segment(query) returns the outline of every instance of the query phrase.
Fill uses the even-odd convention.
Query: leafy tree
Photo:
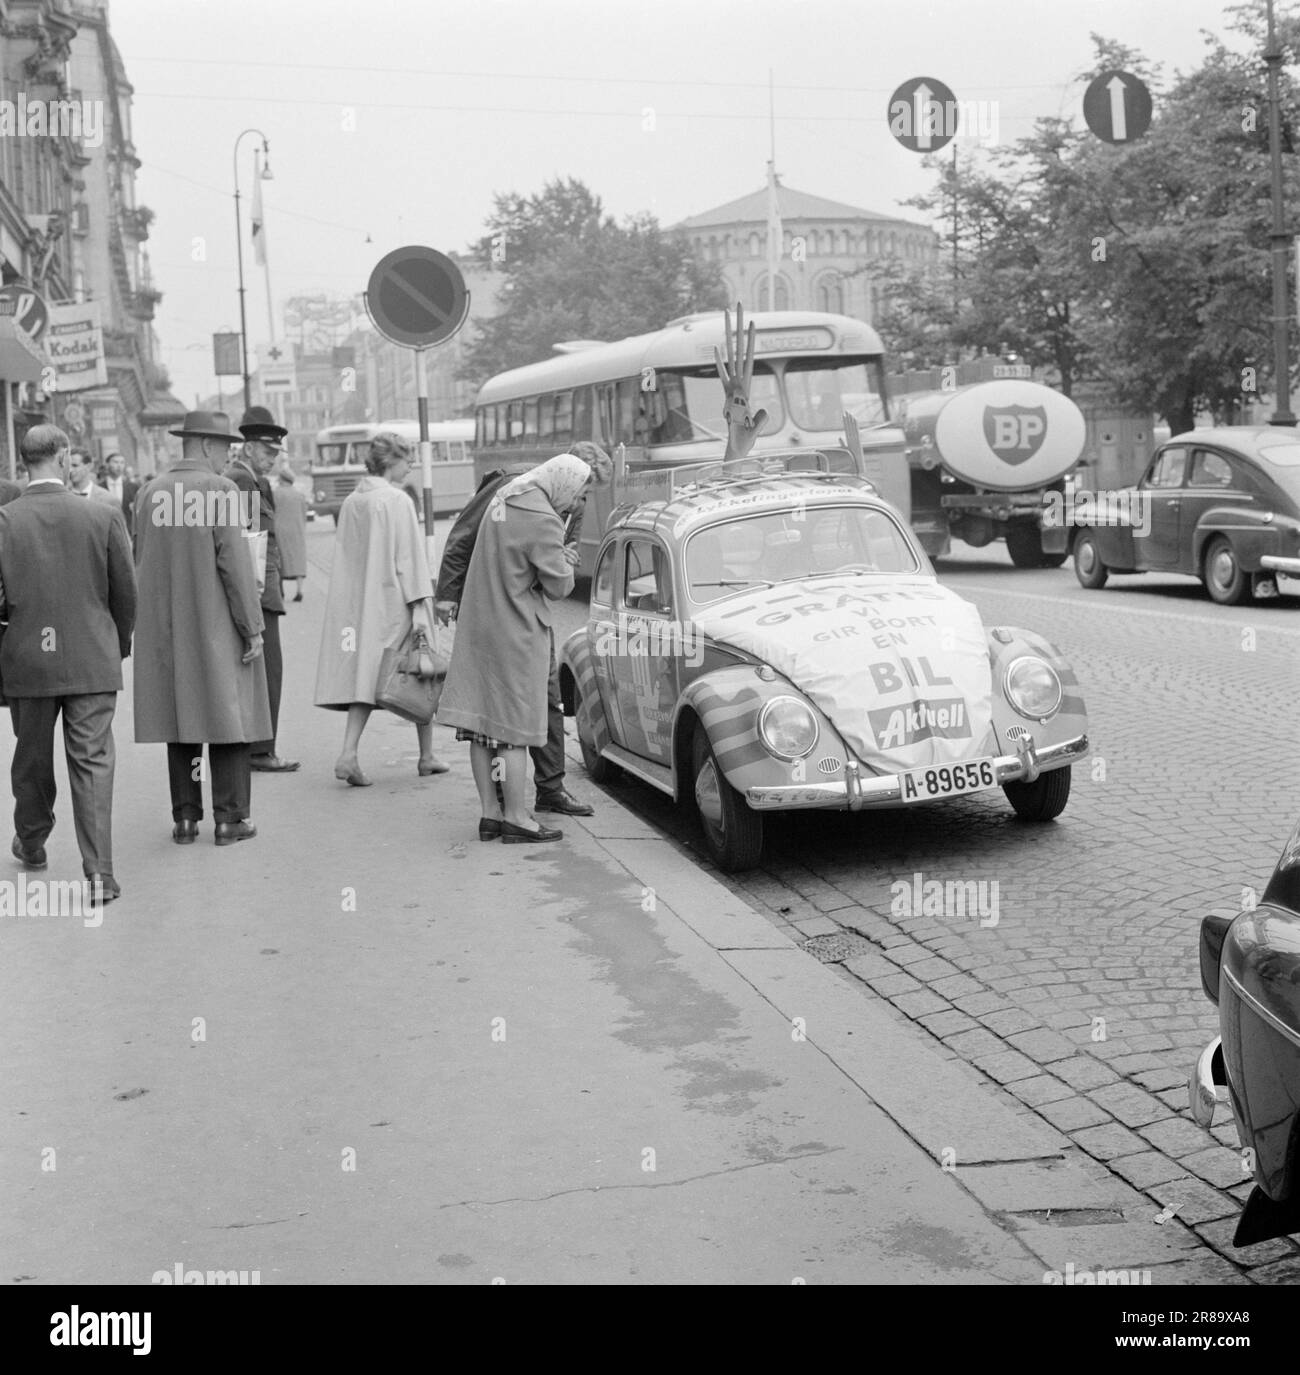
[[[664,232],[651,214],[636,214],[620,224],[603,212],[600,201],[581,181],[556,179],[532,196],[498,195],[485,232],[471,250],[475,260],[505,273],[497,315],[477,324],[477,336],[467,345],[461,376],[476,383],[503,370],[551,357],[554,343],[575,338],[615,339],[660,328],[675,316],[725,305],[726,294],[719,268],[699,260],[684,235]]]

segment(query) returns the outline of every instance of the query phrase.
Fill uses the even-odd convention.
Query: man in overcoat
[[[136,558],[141,610],[137,633],[135,720],[137,742],[166,742],[175,843],[193,843],[202,817],[203,743],[208,745],[216,845],[229,845],[257,835],[251,821],[250,743],[268,738],[271,726],[263,657],[263,618],[246,528],[248,503],[234,483],[221,475],[232,445],[240,442],[224,412],[189,412],[181,429],[169,432],[183,438],[182,458],[148,483],[138,495],[135,514]]]
[[[136,607],[136,587],[125,523],[116,508],[74,496],[68,485],[69,447],[67,436],[52,424],[34,426],[22,439],[22,454],[31,478],[22,496],[0,508],[0,601],[7,609],[8,628],[0,652],[0,669],[17,739],[10,771],[16,810],[13,853],[27,868],[42,869],[48,864],[44,844],[55,822],[54,729],[61,713],[74,821],[85,874],[98,901],[110,901],[121,894],[113,875],[112,816],[115,752],[112,724],[123,679],[121,661],[130,654]]]
[[[299,770],[301,762],[279,757],[276,750],[283,677],[280,621],[285,612],[281,579],[281,561],[277,535],[275,500],[267,476],[282,456],[282,441],[289,430],[276,424],[268,408],[255,405],[246,411],[238,428],[246,441],[223,473],[248,497],[253,516],[253,529],[268,533],[265,579],[261,600],[264,623],[264,659],[269,698],[271,729],[268,739],[254,742],[251,747],[251,768],[255,771],[290,772]]]

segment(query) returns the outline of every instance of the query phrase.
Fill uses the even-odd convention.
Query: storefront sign
[[[49,306],[49,322],[43,341],[55,371],[54,391],[65,392],[107,385],[107,372],[101,324],[99,302]]]

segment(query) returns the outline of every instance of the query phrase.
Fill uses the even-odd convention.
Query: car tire
[[[1223,536],[1217,536],[1208,543],[1202,562],[1203,580],[1210,597],[1216,604],[1234,606],[1249,600],[1251,592],[1251,578],[1242,568],[1229,540]]]
[[[607,783],[613,779],[618,768],[596,751],[594,744],[584,736],[581,723],[583,701],[580,688],[575,684],[575,718],[579,744],[585,770],[591,781],[597,784]]]
[[[1033,782],[1010,782],[1003,785],[1003,790],[1019,818],[1025,821],[1037,823],[1051,821],[1061,814],[1069,800],[1072,767],[1066,766],[1040,774]]]
[[[1094,590],[1103,587],[1107,580],[1109,571],[1101,559],[1095,535],[1087,530],[1080,533],[1075,542],[1073,553],[1073,564],[1076,577],[1083,588]]]
[[[1038,568],[1044,566],[1044,553],[1042,547],[1041,533],[1035,526],[1025,523],[1009,525],[1005,538],[1009,554],[1014,565],[1018,568]]]
[[[705,729],[697,724],[692,744],[692,791],[707,850],[720,869],[730,873],[751,869],[759,863],[763,847],[763,817],[751,809],[743,797],[728,781],[718,765]]]

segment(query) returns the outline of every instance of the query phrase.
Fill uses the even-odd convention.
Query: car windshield
[[[655,377],[658,400],[658,423],[651,429],[650,442],[657,445],[706,440],[726,440],[727,426],[722,414],[724,395],[715,366],[686,370],[659,370]],[[776,378],[770,367],[760,363],[756,366],[751,380],[750,403],[752,411],[766,410],[767,418],[760,434],[773,433],[784,424],[784,414]]]
[[[842,414],[850,411],[861,425],[875,424],[886,420],[884,403],[877,385],[874,360],[866,358],[824,359],[807,358],[788,360],[784,372],[785,391],[792,419],[800,428],[817,431],[843,431]]]
[[[905,573],[921,569],[911,544],[896,521],[884,511],[868,506],[799,507],[753,516],[701,529],[688,540],[685,550],[685,576],[691,599],[698,604],[713,602],[742,589],[840,572]]]

